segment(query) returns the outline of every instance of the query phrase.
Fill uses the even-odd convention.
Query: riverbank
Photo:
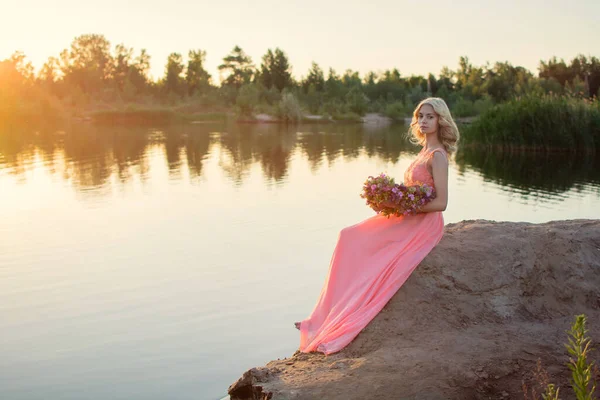
[[[249,370],[228,389],[232,399],[345,399],[388,398],[419,399],[503,399],[523,397],[522,384],[534,385],[533,373],[539,358],[549,374],[550,381],[561,386],[561,394],[567,396],[570,373],[565,364],[569,360],[563,344],[574,315],[583,313],[588,316],[589,336],[596,341],[600,338],[600,220],[557,221],[541,224],[497,222],[478,220],[446,225],[444,237],[382,311],[347,348],[333,355],[297,353],[286,359],[271,361],[265,366]],[[591,358],[598,359],[598,351]]]
[[[126,123],[133,124],[154,124],[191,123],[215,123],[232,121],[236,123],[257,124],[323,123],[364,123],[380,125],[387,125],[396,121],[381,114],[369,113],[362,117],[354,114],[336,117],[308,114],[304,114],[298,121],[291,121],[272,115],[261,113],[247,117],[240,117],[232,110],[197,112],[183,112],[175,109],[141,109],[139,110],[107,110],[91,112],[83,116],[75,117],[81,121],[87,121],[102,124]]]
[[[222,111],[185,113],[167,109],[150,109],[146,110],[135,110],[99,111],[90,113],[83,117],[77,117],[83,121],[89,121],[97,123],[132,123],[136,124],[151,123],[200,123],[233,121],[237,123],[274,124],[287,124],[291,122],[272,115],[262,113],[247,117],[237,117],[233,111]],[[363,116],[353,115],[335,118],[328,116],[308,114],[303,115],[300,120],[293,123],[362,123],[370,125],[383,126],[395,123],[403,123],[409,126],[413,118],[408,116],[399,120],[391,118],[379,113],[368,113]],[[454,118],[457,123],[469,124],[474,121],[475,117]]]
[[[112,104],[100,102],[84,106],[69,106],[65,104],[56,104],[56,111],[50,114],[37,115],[33,114],[13,115],[13,120],[26,121],[33,119],[47,119],[69,121],[107,125],[121,124],[128,125],[153,125],[219,123],[264,124],[294,124],[361,123],[373,126],[383,126],[396,123],[409,125],[413,116],[406,115],[393,118],[380,112],[368,112],[362,115],[350,112],[329,114],[312,114],[303,109],[298,108],[296,115],[281,114],[281,110],[259,111],[241,115],[236,107],[214,106],[193,102],[169,106],[149,103]],[[459,123],[469,123],[473,121],[474,117],[454,118]]]

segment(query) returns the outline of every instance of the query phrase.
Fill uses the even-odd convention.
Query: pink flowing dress
[[[444,225],[442,212],[428,212],[410,216],[388,218],[380,215],[376,215],[354,225],[341,230],[330,264],[330,268],[316,306],[308,318],[300,323],[300,351],[305,352],[317,351],[327,354],[338,352],[351,342],[371,320],[375,317],[409,277],[417,266],[442,238]],[[423,183],[434,185],[433,178],[427,168],[427,162],[437,150],[447,157],[446,151],[439,149],[428,151],[423,149],[404,174],[404,183],[408,185]]]

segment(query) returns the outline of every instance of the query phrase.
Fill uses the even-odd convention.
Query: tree
[[[236,45],[229,55],[223,58],[223,64],[218,66],[219,71],[224,71],[228,73],[227,77],[223,80],[223,84],[235,86],[237,88],[241,87],[242,85],[251,81],[254,74],[254,66],[251,59],[240,47]]]
[[[33,92],[35,91],[33,85],[33,68],[30,62],[26,62],[24,54],[20,52],[16,52],[8,59],[0,61],[0,117],[9,116],[22,107],[26,100],[30,101],[36,97]]]
[[[356,87],[361,88],[362,88],[362,80],[361,80],[358,72],[347,69],[342,77],[342,83],[349,89]]]
[[[571,81],[574,77],[573,72],[568,68],[563,59],[562,58],[559,62],[556,57],[552,57],[548,62],[540,61],[540,64],[538,68],[539,72],[539,77],[548,79],[553,78],[557,80],[563,88],[567,82]]]
[[[600,86],[600,61],[595,57],[590,57],[589,59],[585,56],[580,54],[571,61],[569,68],[573,77],[573,81],[577,76],[583,83],[585,88],[584,93],[588,97],[597,93]]]
[[[475,100],[482,94],[481,89],[484,78],[483,68],[479,67],[474,67],[469,61],[468,57],[461,56],[459,62],[459,69],[455,72],[456,80],[456,86],[461,92],[462,96],[470,100]]]
[[[261,82],[266,88],[270,88],[274,86],[280,91],[287,87],[291,87],[293,84],[293,80],[291,74],[291,67],[286,54],[281,49],[276,48],[274,52],[269,48],[267,52],[262,59],[260,78],[261,76]]]
[[[20,84],[33,83],[34,77],[34,70],[30,61],[26,61],[26,57],[23,52],[18,51],[13,53],[9,60],[4,60],[5,64],[9,70],[13,70],[13,73],[18,77],[15,82]]]
[[[25,62],[25,55],[21,52],[15,52],[10,58],[0,61],[0,91],[8,93],[17,94],[21,90],[23,86],[33,81],[33,68],[30,62]]]
[[[164,85],[166,92],[181,95],[184,93],[184,80],[182,76],[184,68],[181,54],[177,53],[172,53],[168,56],[167,63],[165,70]]]
[[[304,92],[307,93],[310,86],[312,86],[318,92],[324,91],[325,83],[324,75],[322,70],[317,63],[313,62],[312,61],[312,65],[307,77],[303,81],[302,79],[301,85]]]
[[[589,61],[588,89],[591,96],[595,95],[598,96],[600,95],[600,60],[596,57],[591,57]]]
[[[408,86],[412,88],[418,87],[420,88],[422,92],[427,92],[428,85],[427,81],[424,77],[419,75],[420,76],[411,75],[407,80]]]
[[[54,57],[50,57],[42,67],[39,72],[37,78],[37,83],[43,88],[51,92],[55,92],[56,85],[59,78],[59,67],[58,60]]]
[[[124,44],[120,44],[115,47],[114,63],[113,70],[113,80],[117,89],[122,92],[127,81],[129,77],[132,66],[133,48],[127,48]]]
[[[437,81],[434,75],[430,73],[428,76],[427,81],[427,92],[432,95],[433,95],[438,92],[436,91],[438,90]]]
[[[188,94],[192,95],[197,92],[201,92],[210,86],[210,81],[211,77],[204,67],[206,56],[206,51],[200,50],[190,50],[188,54],[188,60],[186,74],[186,79]]]
[[[328,99],[333,99],[342,97],[345,92],[344,89],[343,84],[339,76],[334,69],[330,68],[329,71],[327,80],[325,82],[325,89],[326,95]]]
[[[457,81],[457,85],[461,88],[467,85],[468,81],[474,67],[470,63],[468,57],[462,55],[459,60],[459,68],[454,75],[455,75]]]
[[[365,76],[363,80],[363,90],[369,99],[373,101],[378,100],[383,103],[384,97],[379,95],[377,84],[377,78],[378,78],[376,73],[370,70]]]
[[[136,90],[139,93],[141,93],[148,89],[150,81],[149,70],[150,72],[150,56],[145,49],[141,49],[139,56],[135,58],[132,66],[130,70],[129,80],[131,84]]]
[[[485,81],[482,88],[484,92],[489,94],[496,102],[506,101],[516,95],[520,95],[526,87],[528,87],[529,80],[533,77],[531,73],[524,68],[519,66],[516,67],[507,62],[496,62],[493,68],[488,68],[485,73]]]
[[[259,102],[259,91],[256,84],[251,83],[242,86],[239,91],[238,95],[236,99],[236,106],[238,115],[244,117],[252,117],[254,109]]]
[[[437,86],[440,87],[444,86],[449,90],[453,90],[455,85],[455,76],[456,74],[446,66],[444,66],[440,72],[439,77],[439,81],[438,79]]]
[[[43,82],[55,83],[58,80],[59,68],[58,60],[54,57],[49,57],[46,63],[42,66],[38,75],[38,81]]]
[[[92,93],[100,91],[110,79],[113,71],[113,63],[110,51],[110,43],[103,35],[93,34],[87,34],[76,37],[71,44],[70,50],[64,50],[61,54],[61,62],[60,69],[64,76],[65,83],[70,86],[78,86],[84,93]]]
[[[364,94],[359,86],[352,86],[352,87],[345,96],[345,100],[349,110],[357,114],[362,115],[367,111],[369,100],[365,94]]]
[[[398,69],[394,69],[392,70],[386,70],[380,77],[377,83],[377,92],[370,98],[382,98],[389,102],[403,101],[407,91],[406,82],[402,77]]]

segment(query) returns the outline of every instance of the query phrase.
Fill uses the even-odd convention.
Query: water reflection
[[[101,127],[90,125],[77,125],[61,130],[5,130],[0,133],[0,172],[15,175],[19,181],[26,181],[27,171],[41,163],[46,171],[67,181],[77,190],[83,192],[94,189],[94,196],[111,192],[105,187],[115,181],[124,185],[135,178],[145,183],[150,169],[150,158],[158,156],[166,165],[170,179],[178,180],[187,175],[191,182],[200,183],[207,158],[217,156],[220,169],[233,185],[241,185],[248,176],[253,166],[260,166],[265,180],[277,183],[285,181],[293,156],[304,156],[314,173],[324,162],[331,163],[340,157],[347,161],[361,156],[376,157],[386,162],[396,163],[402,154],[416,152],[416,148],[405,140],[405,126],[391,126],[373,129],[357,125],[317,125],[295,126],[265,125],[197,125],[173,126],[157,129],[126,127]],[[591,184],[597,189],[600,179],[600,159],[591,155],[560,154],[500,153],[463,149],[456,155],[456,163],[459,173],[472,170],[505,188],[512,188],[525,194],[557,194]]]
[[[456,156],[456,163],[460,174],[468,170],[476,171],[486,179],[510,190],[518,191],[523,194],[535,194],[556,195],[574,189],[579,191],[584,190],[584,186],[600,193],[600,159],[592,154],[558,153],[553,154],[524,152],[496,152],[468,149],[461,149]]]
[[[415,150],[404,140],[402,127],[387,128],[366,135],[361,125],[313,125],[301,127],[270,125],[231,125],[226,126],[194,125],[174,126],[159,130],[125,127],[99,127],[88,125],[75,126],[63,131],[0,131],[0,166],[16,175],[23,175],[28,167],[36,161],[41,161],[49,171],[56,172],[57,163],[65,165],[65,179],[73,179],[79,189],[103,186],[114,172],[122,183],[131,178],[132,167],[137,167],[137,172],[143,176],[148,169],[147,160],[149,150],[156,145],[162,149],[170,175],[180,177],[183,163],[188,167],[190,176],[201,177],[204,161],[210,152],[212,145],[218,144],[220,165],[226,176],[238,184],[242,182],[253,164],[260,163],[266,179],[279,181],[285,178],[292,153],[297,149],[309,160],[312,169],[316,169],[325,158],[329,163],[340,156],[346,159],[357,158],[362,150],[369,156],[375,156],[394,162],[398,160],[401,152]]]

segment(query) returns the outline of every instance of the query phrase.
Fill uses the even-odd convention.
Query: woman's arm
[[[442,211],[446,210],[448,199],[448,160],[444,155],[436,151],[433,155],[431,162],[432,176],[433,176],[436,194],[436,198],[422,207],[420,211],[423,212],[429,212]]]
[[[435,152],[431,160],[431,171],[434,181],[436,194],[436,198],[425,205],[420,210],[420,212],[426,212],[445,211],[448,199],[448,159],[442,154]],[[386,208],[394,209],[397,205],[389,201],[385,201],[380,203],[374,210],[377,211]]]

